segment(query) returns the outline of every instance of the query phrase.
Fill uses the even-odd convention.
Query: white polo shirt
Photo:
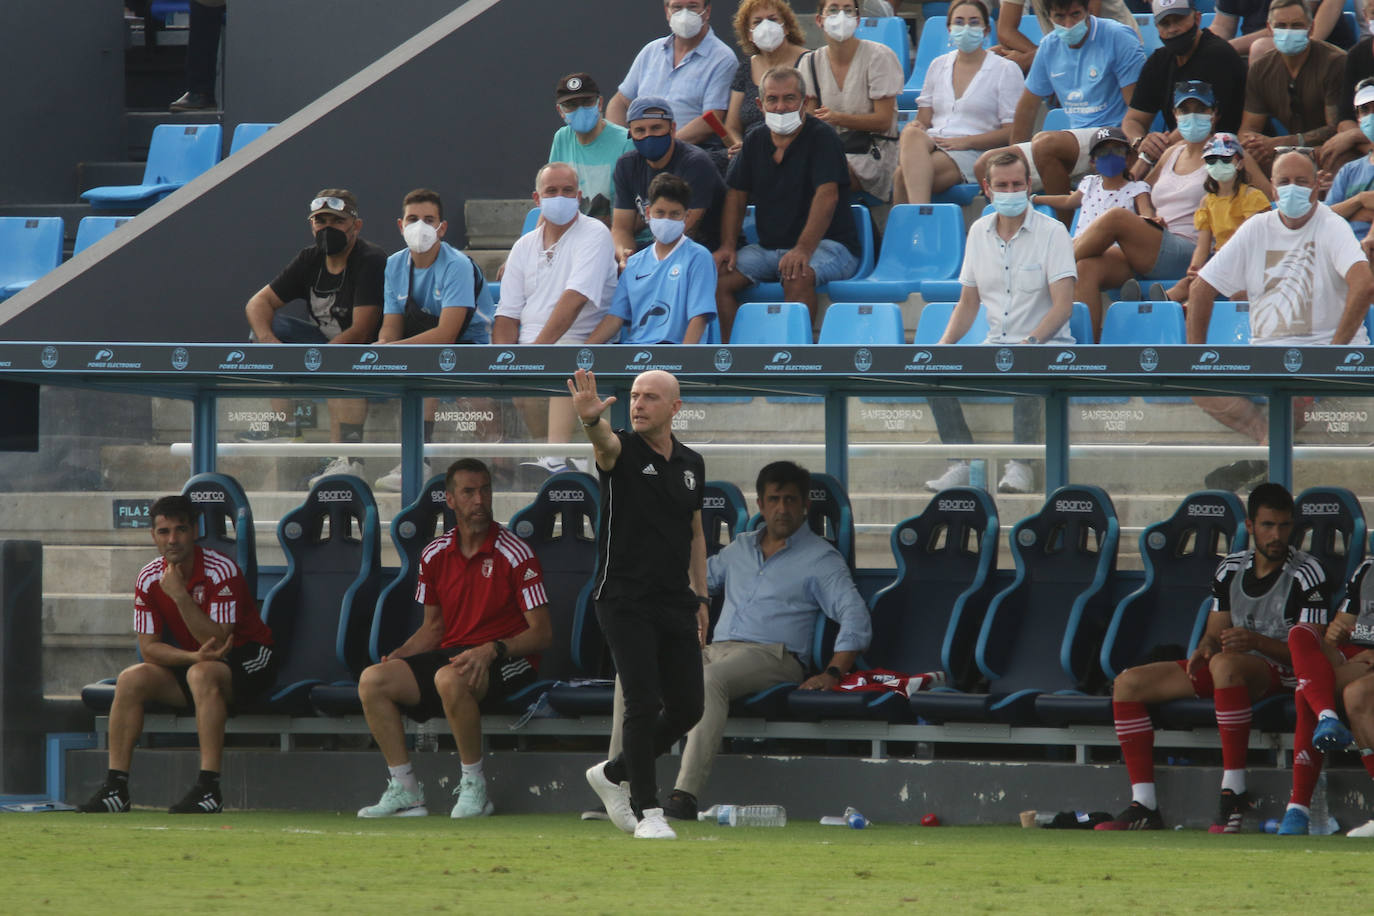
[[[511,249],[501,287],[501,297],[495,316],[513,318],[520,322],[518,343],[532,344],[551,316],[558,301],[566,290],[573,290],[587,297],[587,301],[559,343],[571,344],[584,342],[608,311],[617,283],[617,265],[610,231],[599,220],[578,214],[574,223],[550,249],[545,249],[542,224],[519,239]]]
[[[1077,278],[1071,237],[1061,222],[1028,207],[1022,224],[1010,241],[1003,241],[997,232],[997,215],[991,212],[975,221],[968,233],[965,256],[959,279],[962,286],[975,287],[984,306],[989,327],[986,344],[1018,343],[1033,333],[1053,305],[1048,284],[1063,278]],[[1067,321],[1055,334],[1041,343],[1072,344]]]

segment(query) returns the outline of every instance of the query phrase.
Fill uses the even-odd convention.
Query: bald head
[[[643,435],[650,436],[671,434],[671,421],[681,407],[679,382],[672,374],[661,370],[651,370],[640,374],[634,381],[630,392],[630,416],[632,429]]]
[[[536,176],[536,192],[543,193],[544,186],[551,183],[564,185],[570,182],[575,186],[579,180],[574,166],[564,162],[552,162],[541,167]]]
[[[644,387],[651,387],[670,400],[680,399],[680,385],[675,376],[665,370],[649,370],[637,376],[632,386],[632,390]]]
[[[1306,176],[1314,186],[1318,172],[1318,167],[1315,159],[1306,154],[1294,151],[1285,153],[1275,159],[1273,166],[1272,176],[1277,186],[1280,174],[1288,177]]]

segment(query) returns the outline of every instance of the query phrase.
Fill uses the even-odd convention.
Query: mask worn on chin
[[[681,9],[672,14],[669,20],[670,29],[677,37],[687,41],[695,37],[702,31],[704,20],[700,13],[691,10]]]
[[[405,226],[403,236],[410,251],[414,254],[423,254],[432,249],[438,240],[436,227],[418,220]]]
[[[1176,57],[1182,56],[1190,51],[1198,34],[1198,27],[1196,23],[1184,33],[1160,40],[1168,52]]]
[[[635,148],[644,158],[652,162],[660,160],[667,154],[672,142],[672,137],[667,134],[636,139],[632,141]]]
[[[594,103],[587,106],[582,106],[570,113],[564,113],[563,117],[566,123],[578,134],[586,134],[593,130],[597,125],[600,119],[599,106]]]
[[[761,52],[768,53],[776,49],[782,45],[785,35],[783,27],[778,23],[772,20],[762,20],[751,32],[751,39],[753,43]]]
[[[670,245],[674,243],[682,236],[685,229],[685,220],[651,218],[647,221],[650,230],[656,241],[665,245]]]
[[[1095,165],[1097,173],[1104,177],[1114,178],[1122,174],[1125,169],[1125,156],[1117,154],[1109,154],[1095,158]]]
[[[799,129],[802,123],[802,117],[799,111],[781,113],[765,112],[764,116],[765,124],[771,132],[782,135],[791,135]]]
[[[317,248],[327,256],[337,255],[346,249],[349,242],[347,233],[337,227],[327,226],[316,231],[315,238]]]
[[[835,13],[823,18],[823,30],[828,37],[838,42],[846,41],[855,34],[859,19],[840,13]]]

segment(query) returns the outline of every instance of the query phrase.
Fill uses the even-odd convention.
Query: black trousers
[[[208,7],[194,1],[190,3],[186,70],[187,88],[189,92],[215,96],[220,37],[225,20],[225,7]]]
[[[625,701],[622,754],[613,762],[628,774],[633,805],[640,811],[658,807],[654,761],[683,737],[700,718],[704,704],[702,657],[698,639],[695,606],[683,605],[675,595],[668,606],[656,600],[601,600],[596,603],[597,616],[615,662]]]

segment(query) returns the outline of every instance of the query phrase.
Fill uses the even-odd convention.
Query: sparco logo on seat
[[[1060,499],[1055,501],[1055,510],[1061,512],[1086,513],[1090,513],[1094,511],[1094,506],[1092,502],[1086,500],[1066,499]]]
[[[549,500],[556,503],[579,502],[583,500],[584,496],[584,491],[573,489],[564,489],[560,490],[550,490],[547,494]]]
[[[344,489],[338,490],[320,491],[317,495],[317,501],[322,503],[345,502],[350,502],[353,498],[353,491]]]
[[[942,499],[937,501],[937,508],[941,511],[966,512],[971,512],[976,510],[976,504],[974,500],[968,499]]]
[[[1303,505],[1301,514],[1305,516],[1336,515],[1340,515],[1340,506],[1336,503],[1310,503]]]
[[[1196,504],[1188,506],[1187,515],[1190,517],[1225,517],[1227,511],[1225,506],[1218,504]]]

